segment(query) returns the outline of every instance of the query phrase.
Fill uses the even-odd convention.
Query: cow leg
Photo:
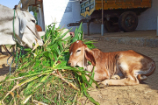
[[[5,55],[5,54],[2,50],[3,45],[0,45],[0,53]]]
[[[119,85],[121,86],[122,84],[122,86],[129,85],[135,85],[139,84],[139,80],[135,77],[133,76],[129,76],[123,79],[117,80],[108,79],[110,80],[105,80],[101,82],[101,86],[102,84],[105,85],[110,85],[108,86],[116,85],[114,86]]]
[[[119,75],[114,75],[110,78],[113,79],[117,80],[121,78]]]
[[[2,52],[2,46],[0,44],[0,53],[4,54]]]
[[[4,49],[7,53],[7,55],[10,54],[8,55],[12,55],[8,50],[5,45],[2,45]]]
[[[0,53],[6,55],[3,51],[2,53],[2,47],[3,47],[7,54],[7,55],[10,54],[11,54],[8,50],[5,45],[0,45]]]
[[[138,77],[138,80],[142,81],[147,79],[147,76],[139,74],[137,77]]]
[[[95,81],[100,82],[103,80],[108,79],[110,78],[108,74],[106,72],[102,71],[103,72],[95,72],[94,79]]]
[[[12,45],[12,54],[14,55],[16,51],[15,50],[15,45]]]
[[[102,81],[101,84],[102,85],[107,85],[111,86],[115,85],[115,86],[119,85],[120,86],[131,85],[135,85],[139,84],[139,80],[138,80],[137,76],[132,73],[132,75],[129,71],[131,70],[123,70],[121,67],[120,69],[125,77],[125,78],[117,80],[110,79]]]

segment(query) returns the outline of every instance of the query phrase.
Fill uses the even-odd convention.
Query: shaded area
[[[10,56],[0,54],[0,81],[4,80],[6,76],[6,74],[10,73],[9,72],[9,65],[7,64],[7,60],[9,57]],[[15,69],[13,66],[11,69],[12,73]],[[10,58],[9,60],[9,64],[11,62],[12,58]],[[7,52],[3,52],[6,54],[7,54]]]

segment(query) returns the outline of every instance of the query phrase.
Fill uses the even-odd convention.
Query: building
[[[41,29],[45,30],[45,26],[46,26],[52,23],[57,23],[56,27],[57,26],[58,28],[58,26],[66,28],[72,28],[72,27],[67,27],[67,24],[72,23],[76,23],[74,22],[79,21],[83,18],[80,14],[80,1],[78,0],[37,0],[42,2],[39,4],[38,17],[38,24],[43,28]],[[139,21],[138,25],[136,30],[156,30],[157,26],[158,7],[158,0],[152,0],[152,4],[151,8],[150,8],[145,11],[138,17]],[[101,31],[101,26],[102,25],[93,23],[91,24],[90,25],[90,32],[93,33],[100,33]],[[87,32],[87,24],[83,24],[83,29],[86,34]],[[75,26],[74,25],[72,30],[73,31],[75,30]]]

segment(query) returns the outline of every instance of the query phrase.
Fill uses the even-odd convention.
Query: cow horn
[[[22,10],[27,11],[28,11],[28,7],[31,1],[32,0],[22,0]]]
[[[21,0],[20,0],[16,8],[16,9],[20,9],[21,7]]]

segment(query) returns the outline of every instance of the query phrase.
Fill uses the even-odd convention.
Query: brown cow
[[[36,24],[36,28],[38,32],[41,31],[42,31],[42,30],[41,26],[37,25]]]
[[[93,70],[93,66],[95,66],[94,73],[95,71],[94,80],[102,83],[100,84],[102,85],[134,85],[139,84],[139,81],[145,79],[155,71],[156,66],[154,61],[150,58],[142,54],[136,52],[132,50],[125,51],[111,52],[103,52],[98,49],[96,49],[90,50],[81,40],[74,42],[70,47],[69,51],[70,53],[70,57],[68,63],[69,65],[74,67],[77,66],[82,67],[86,70],[91,72]],[[111,79],[114,77],[121,77],[123,78],[117,80],[115,79]],[[90,65],[86,62],[90,61],[92,65]]]

